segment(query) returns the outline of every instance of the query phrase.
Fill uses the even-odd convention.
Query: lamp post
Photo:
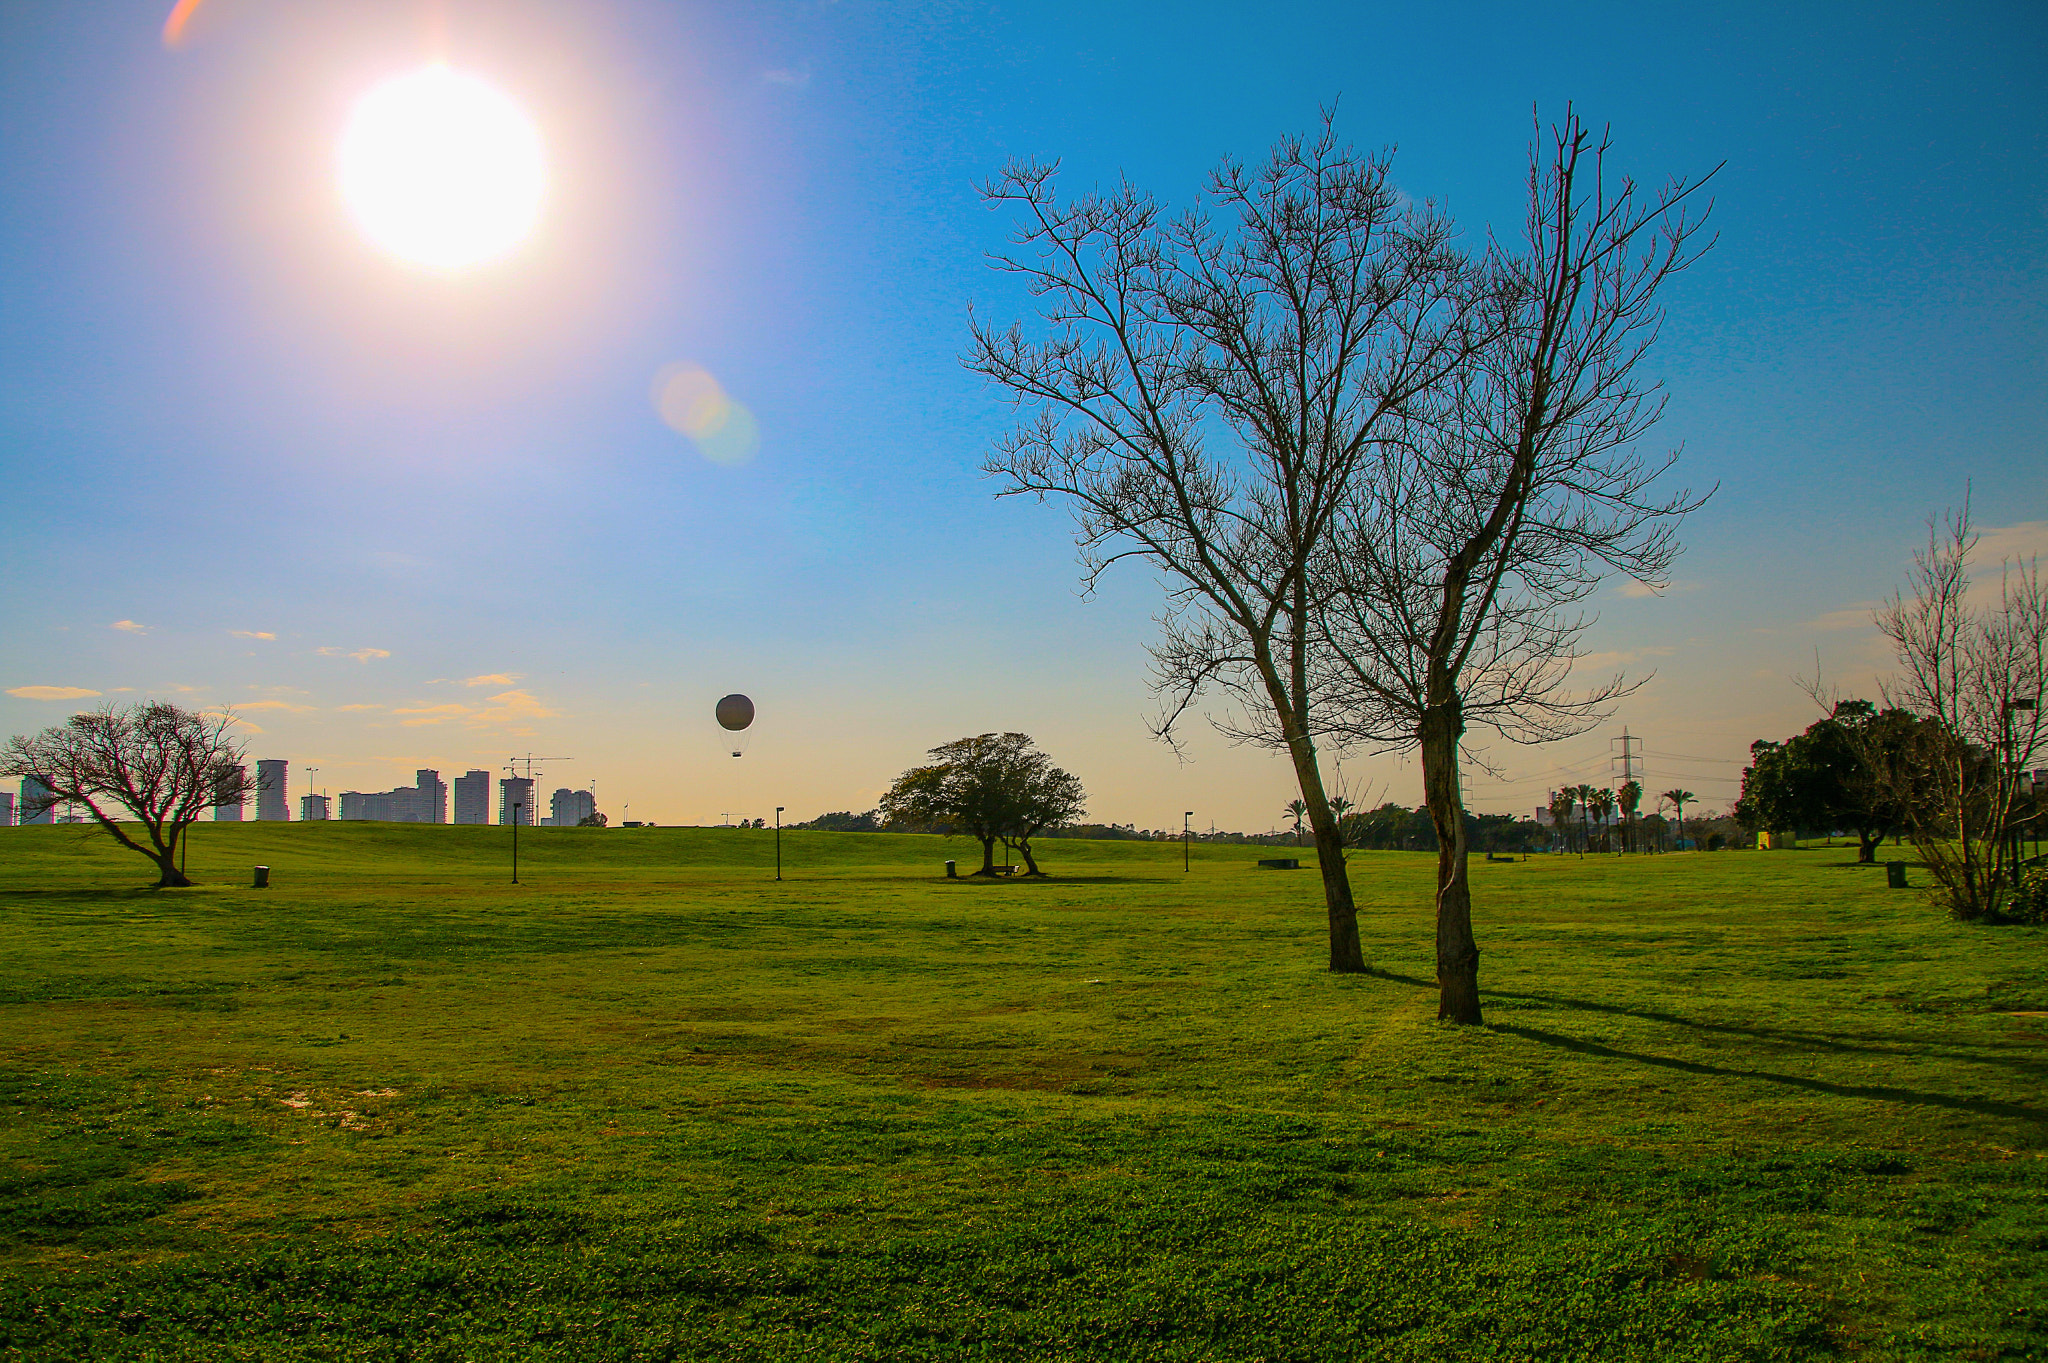
[[[1189,824],[1193,811],[1185,811],[1184,816],[1183,838],[1184,856],[1184,874],[1189,872],[1191,865],[1191,829]]]
[[[523,807],[523,802],[515,800],[510,805],[512,816],[512,883],[518,884],[517,865],[517,831],[521,821],[521,811]]]
[[[780,832],[781,832],[780,816],[786,807],[778,806],[775,809],[775,840],[776,874],[775,878],[778,883],[782,880],[782,866]]]

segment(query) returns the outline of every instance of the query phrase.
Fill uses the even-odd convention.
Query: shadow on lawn
[[[1886,1086],[1850,1085],[1763,1070],[1726,1067],[1626,1050],[1549,1031],[1514,1024],[1492,1023],[1489,1029],[1580,1053],[1599,1055],[1706,1076],[1758,1079],[1836,1096],[1862,1097],[1997,1116],[2048,1126],[2048,1112],[2021,1104],[1958,1097]],[[1763,1040],[1786,1041],[1832,1051],[1898,1056],[1912,1050],[1930,1050],[1917,1038],[1898,1047],[1861,1045],[1816,1034],[1703,1022],[1677,1015],[1551,995],[1482,990],[1483,997],[1540,1002],[1567,1008],[1636,1018],[1699,1030],[1740,1035]],[[1968,1050],[1954,1055],[1969,1062],[2015,1068],[2031,1074],[2048,1071],[2042,1063]],[[1374,968],[1370,975],[1420,988],[1436,989],[1435,981]]]
[[[1985,1099],[1973,1099],[1886,1086],[1844,1084],[1762,1070],[1732,1068],[1629,1051],[1552,1032],[1510,1024],[1491,1024],[1491,1029],[1574,1052],[1604,1056],[1709,1077],[1756,1079],[1834,1096],[1868,1098],[1900,1103],[1928,1106],[2024,1121],[2048,1127],[2048,1112],[2018,1104]]]
[[[1482,989],[1482,997],[1536,1003],[1562,1008],[1635,1018],[1696,1030],[1751,1038],[1833,1052],[1887,1056],[1938,1054],[1973,1063],[1992,1065],[2048,1078],[2048,1060],[2000,1054],[1973,1045],[1932,1045],[1924,1037],[1913,1035],[1860,1034],[1854,1039],[1802,1030],[1709,1022],[1665,1012],[1540,993]],[[1382,978],[1432,990],[1436,982],[1378,969],[1367,972]]]

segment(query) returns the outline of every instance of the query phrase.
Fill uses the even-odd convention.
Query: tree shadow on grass
[[[1990,1065],[2048,1079],[2048,1060],[1999,1053],[1979,1046],[1930,1044],[1923,1036],[1859,1036],[1853,1039],[1795,1029],[1710,1022],[1665,1012],[1540,993],[1482,989],[1482,998],[1524,1001],[1575,1010],[1627,1017],[1691,1029],[1838,1053],[1899,1057],[1903,1055],[1936,1055],[1969,1063]],[[1436,988],[1436,982],[1374,968],[1369,974],[1421,988]],[[1499,1030],[1521,1030],[1504,1026]]]
[[[1509,1034],[1576,1053],[1602,1056],[1707,1077],[1759,1080],[1831,1096],[1863,1098],[1946,1109],[2027,1122],[2048,1128],[2048,1112],[2021,1104],[1963,1097],[1878,1085],[1852,1085],[1763,1070],[1726,1067],[1631,1051],[1539,1029],[1499,1023],[1489,1025],[1494,1032]]]

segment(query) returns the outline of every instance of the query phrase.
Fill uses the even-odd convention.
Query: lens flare
[[[667,366],[656,374],[652,390],[652,401],[666,425],[689,438],[707,459],[720,464],[736,465],[748,462],[759,448],[759,428],[750,411],[729,397],[715,378],[700,365],[686,362]]]
[[[542,143],[532,123],[512,101],[480,79],[436,65],[382,83],[363,96],[354,109],[338,149],[341,193],[362,231],[373,242],[405,260],[436,270],[458,270],[504,256],[528,235],[537,221],[546,178]]]

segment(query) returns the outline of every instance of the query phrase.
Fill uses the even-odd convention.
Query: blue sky
[[[967,306],[1015,316],[1027,303],[983,262],[1005,230],[972,187],[1009,156],[1062,157],[1070,188],[1121,174],[1182,203],[1221,153],[1251,156],[1337,98],[1341,130],[1361,146],[1395,145],[1400,186],[1445,204],[1471,235],[1518,224],[1531,112],[1576,107],[1614,129],[1620,165],[1648,181],[1727,164],[1714,183],[1719,246],[1674,287],[1655,368],[1670,388],[1659,444],[1684,446],[1683,479],[1721,490],[1689,524],[1676,588],[1661,600],[1604,592],[1594,648],[1653,680],[1594,735],[1546,749],[1491,751],[1508,780],[1477,783],[1479,808],[1531,808],[1551,783],[1604,778],[1611,733],[1647,734],[1652,779],[1724,801],[1750,738],[1796,731],[1810,716],[1790,678],[1815,664],[1865,690],[1884,661],[1864,613],[1897,582],[1926,516],[1973,490],[1977,518],[2012,549],[2048,547],[2048,14],[2037,5],[1460,7],[974,4],[354,3],[206,0],[184,48],[166,49],[153,3],[0,8],[0,508],[2,726],[24,732],[101,698],[156,694],[242,708],[255,754],[317,764],[327,789],[384,789],[420,766],[497,768],[514,752],[562,755],[547,783],[596,780],[606,809],[671,822],[863,806],[928,746],[980,729],[1025,729],[1090,786],[1096,817],[1168,827],[1189,807],[1224,827],[1269,827],[1291,790],[1279,763],[1199,736],[1185,765],[1146,737],[1144,669],[1159,587],[1137,568],[1081,600],[1064,511],[993,496],[977,465],[1008,414],[959,367]],[[361,91],[437,56],[489,80],[529,110],[547,147],[552,181],[537,235],[506,260],[455,279],[421,274],[359,239],[334,190],[334,141]],[[664,364],[699,362],[759,419],[760,452],[742,467],[712,464],[655,416],[648,384]],[[724,758],[709,705],[730,689],[752,693],[762,714],[745,759]],[[1354,793],[1415,801],[1419,782],[1399,761],[1347,763]]]

